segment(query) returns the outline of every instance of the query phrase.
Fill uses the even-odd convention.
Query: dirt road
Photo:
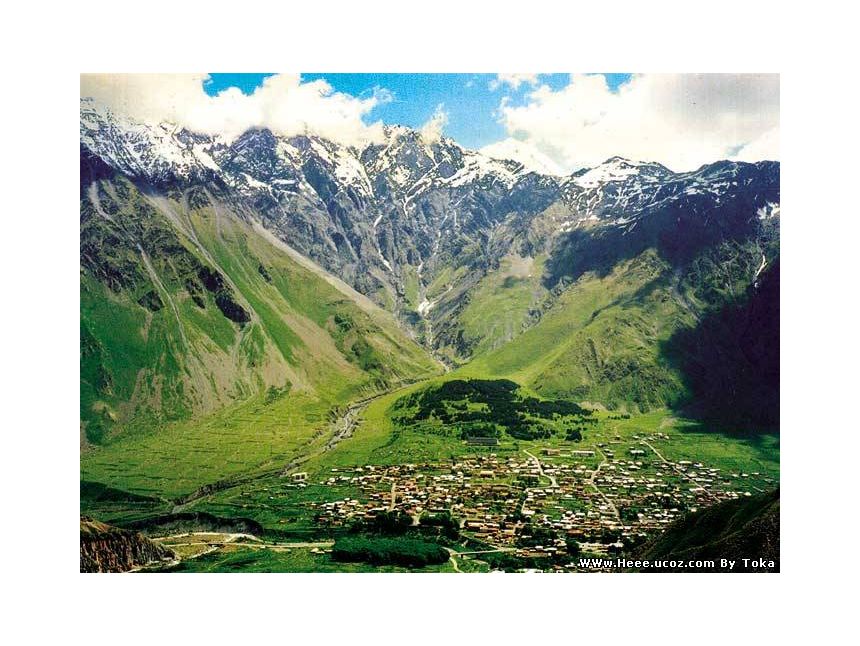
[[[522,451],[531,458],[534,462],[541,477],[545,477],[549,479],[551,483],[549,487],[529,487],[524,490],[525,497],[524,497],[520,512],[524,515],[527,510],[526,504],[528,499],[527,496],[528,492],[543,489],[557,488],[558,485],[555,477],[545,473],[539,459],[527,450]]]
[[[718,500],[718,498],[712,493],[706,489],[699,483],[684,471],[680,469],[678,465],[669,461],[651,444],[645,440],[641,440],[641,443],[649,447],[662,462],[671,468],[682,477],[701,489],[707,496],[714,500]]]
[[[620,514],[618,509],[608,496],[596,485],[595,480],[597,476],[603,467],[608,464],[608,459],[604,452],[599,448],[595,449],[600,453],[603,458],[603,460],[592,473],[587,482],[604,501],[612,511],[620,524],[621,521]]]

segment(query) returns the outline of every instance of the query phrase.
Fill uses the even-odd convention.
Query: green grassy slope
[[[500,347],[521,333],[531,321],[531,313],[548,294],[541,281],[545,257],[541,255],[535,258],[512,255],[502,259],[499,268],[483,277],[469,295],[469,303],[458,316],[462,327],[465,345],[469,347],[473,356],[479,356]]]
[[[435,375],[440,369],[430,356],[403,334],[389,314],[358,299],[297,262],[231,208],[198,188],[171,199],[149,197],[124,178],[101,179],[81,192],[81,423],[85,441],[81,464],[83,478],[146,494],[172,495],[228,475],[287,457],[298,446],[312,440],[333,407],[396,385]]]
[[[693,392],[691,372],[678,359],[677,340],[679,333],[697,329],[709,315],[723,307],[743,301],[759,269],[765,248],[769,263],[775,262],[779,250],[774,243],[725,243],[703,253],[684,267],[673,266],[652,248],[619,263],[605,275],[589,271],[569,285],[542,292],[535,283],[537,267],[517,285],[502,274],[486,278],[461,316],[466,331],[472,330],[479,340],[477,357],[456,372],[460,376],[510,378],[546,397],[558,397],[636,411],[688,403]],[[717,369],[721,358],[711,357],[712,368]],[[539,319],[534,315],[536,308],[545,310]],[[521,333],[511,333],[518,324]]]
[[[660,345],[680,326],[692,325],[694,318],[674,291],[671,280],[671,268],[653,252],[647,252],[632,260],[622,263],[604,278],[588,273],[563,292],[538,323],[507,344],[477,359],[463,368],[461,373],[471,376],[509,377],[543,395],[595,402],[614,407],[629,405],[646,409],[673,403],[683,395],[684,387],[679,376],[660,354]]]

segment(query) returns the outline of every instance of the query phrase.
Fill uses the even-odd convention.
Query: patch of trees
[[[517,439],[527,440],[542,439],[548,438],[552,436],[554,432],[554,428],[526,420],[515,420],[507,426],[506,430],[508,434]]]
[[[641,507],[635,506],[624,506],[619,508],[619,515],[621,520],[625,522],[634,522],[638,520],[638,514],[643,511]]]
[[[648,538],[647,534],[643,533],[637,533],[625,537],[624,542],[624,552],[631,552],[635,548],[640,546],[647,542]]]
[[[350,529],[350,533],[355,534],[374,534],[388,536],[399,536],[404,534],[409,530],[412,525],[412,518],[404,512],[399,510],[393,511],[385,511],[379,512],[372,518],[363,519],[355,522]]]
[[[495,424],[483,422],[474,422],[460,425],[460,438],[466,440],[472,438],[497,438],[501,435]]]
[[[383,370],[384,364],[372,346],[361,333],[361,325],[345,312],[337,312],[333,315],[329,328],[332,332],[337,347],[351,363],[358,365],[362,370],[370,372]]]
[[[419,523],[419,528],[422,533],[426,533],[435,534],[450,539],[456,539],[459,535],[459,522],[448,512],[444,512],[437,514],[426,514],[421,517]]]
[[[687,508],[687,505],[685,501],[681,499],[677,499],[667,495],[658,494],[654,493],[649,495],[644,498],[644,502],[658,508],[665,509],[678,509],[684,512]]]
[[[287,381],[284,387],[270,386],[267,390],[265,396],[265,404],[269,405],[289,394],[292,386],[291,382]]]
[[[523,530],[518,540],[518,544],[523,547],[546,546],[554,544],[556,536],[555,532],[547,528],[538,526],[535,527],[529,526]]]
[[[153,289],[148,291],[137,300],[138,304],[153,312],[156,312],[163,308],[163,303],[157,292]]]
[[[355,325],[351,317],[346,314],[340,312],[336,312],[333,317],[333,321],[338,330],[342,332],[347,332],[353,329]]]
[[[418,539],[404,538],[384,538],[361,536],[345,536],[337,540],[332,550],[332,558],[337,561],[348,562],[361,562],[373,565],[397,565],[407,567],[423,567],[429,565],[445,563],[449,558],[448,552],[438,544]]]
[[[610,543],[617,542],[621,539],[622,534],[621,530],[616,529],[612,529],[604,527],[600,531],[600,538],[601,542],[606,544]]]
[[[568,441],[573,441],[578,442],[582,441],[583,437],[580,428],[571,428],[567,430],[565,439]]]
[[[430,388],[402,398],[395,405],[394,420],[403,426],[435,419],[445,425],[455,425],[461,428],[461,437],[498,437],[500,428],[514,438],[526,440],[550,437],[554,432],[554,427],[544,422],[575,416],[584,420],[593,413],[573,402],[565,400],[545,400],[520,395],[518,384],[509,380],[493,380],[472,379],[448,381],[434,388]]]
[[[366,372],[383,370],[383,365],[373,348],[363,337],[357,337],[351,344],[350,351],[347,357],[348,360],[360,366]]]
[[[532,557],[525,557],[517,556],[511,552],[492,552],[481,555],[481,559],[489,565],[491,569],[509,572],[513,572],[524,569],[537,568],[544,566],[548,563],[547,559],[539,559]]]

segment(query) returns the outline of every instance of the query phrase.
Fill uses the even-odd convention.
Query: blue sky
[[[301,73],[304,81],[324,79],[336,90],[359,98],[370,96],[379,87],[391,92],[392,100],[379,105],[364,117],[367,122],[383,121],[388,124],[400,124],[416,128],[427,122],[441,103],[449,118],[444,133],[467,147],[476,149],[504,138],[507,134],[496,113],[503,97],[508,97],[509,105],[522,105],[533,86],[525,82],[516,87],[494,83],[496,74],[353,74]],[[269,74],[233,74],[211,73],[203,89],[211,96],[231,87],[236,87],[246,94],[252,93]],[[540,83],[549,86],[554,92],[562,89],[569,84],[569,74],[541,74],[539,78]],[[631,74],[606,74],[607,83],[613,91],[630,79]]]

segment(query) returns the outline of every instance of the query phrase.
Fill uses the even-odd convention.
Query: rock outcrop
[[[87,517],[82,517],[80,521],[80,571],[88,573],[93,572],[124,572],[140,567],[171,560],[175,556],[170,550],[153,542],[138,532],[114,527]]]

